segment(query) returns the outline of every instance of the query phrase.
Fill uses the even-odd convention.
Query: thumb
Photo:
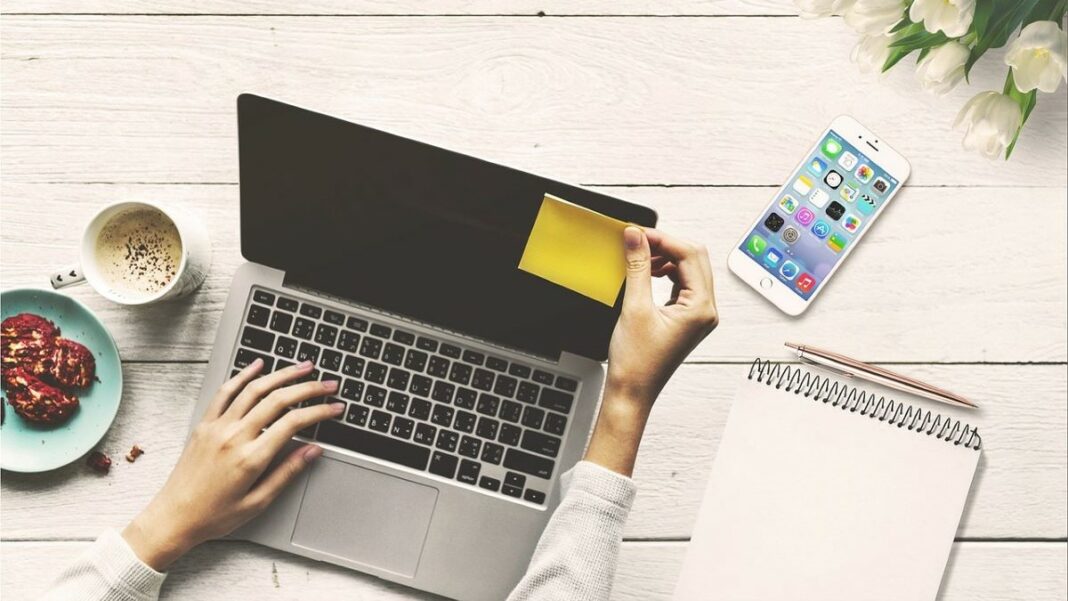
[[[249,493],[247,499],[250,504],[258,510],[266,508],[283,490],[292,481],[323,453],[323,449],[317,445],[304,445],[295,449],[260,481]]]
[[[626,284],[623,305],[624,311],[650,306],[652,302],[651,263],[651,254],[648,240],[643,230],[635,226],[627,226],[624,231],[624,253],[626,264]]]

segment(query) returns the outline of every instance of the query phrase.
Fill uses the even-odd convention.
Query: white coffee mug
[[[204,280],[210,265],[211,253],[210,243],[205,226],[199,220],[180,210],[149,201],[119,202],[104,208],[90,221],[84,231],[81,242],[79,263],[58,271],[51,276],[51,286],[56,289],[87,282],[101,295],[114,302],[127,305],[143,305],[185,295],[196,289]],[[134,290],[120,282],[110,280],[103,274],[97,241],[106,227],[120,217],[128,217],[130,213],[148,210],[161,218],[160,224],[172,223],[177,230],[180,246],[180,259],[176,268],[165,285],[150,291]]]

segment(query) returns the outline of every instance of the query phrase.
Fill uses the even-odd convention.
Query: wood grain
[[[1068,471],[1066,465],[1068,426],[1068,387],[1063,366],[908,366],[907,373],[945,386],[977,400],[983,408],[977,412],[966,412],[939,405],[934,409],[979,426],[986,446],[958,536],[968,538],[1064,538],[1068,533]],[[119,416],[100,447],[117,460],[111,474],[101,478],[79,462],[50,473],[34,475],[5,473],[2,485],[4,503],[0,509],[0,535],[5,539],[73,539],[93,537],[103,528],[122,526],[142,508],[162,484],[184,444],[186,428],[201,381],[203,364],[127,364],[124,369],[125,393]],[[749,369],[743,365],[685,365],[669,384],[656,407],[645,436],[635,476],[641,488],[625,534],[629,538],[684,538],[690,535],[708,473],[736,387]],[[147,452],[133,465],[120,459],[135,442]]]
[[[873,361],[1064,361],[1068,356],[1068,214],[1064,189],[1029,189],[1026,205],[1012,205],[1005,200],[1019,192],[1013,189],[908,188],[900,194],[809,312],[800,319],[787,318],[736,279],[725,267],[726,256],[775,192],[766,188],[604,188],[604,192],[654,207],[660,213],[662,230],[706,244],[712,256],[722,325],[690,358],[699,361],[748,361],[758,355],[776,351],[787,337],[836,349]],[[0,274],[6,286],[45,285],[50,271],[74,260],[81,228],[98,208],[114,201],[148,198],[186,206],[209,225],[214,250],[213,265],[206,285],[191,298],[145,308],[120,307],[103,300],[86,287],[71,289],[73,295],[89,304],[116,336],[123,358],[129,360],[207,360],[233,271],[240,262],[236,186],[45,185],[5,183],[0,188],[3,213]]]
[[[941,98],[922,93],[906,64],[881,81],[860,75],[847,58],[858,37],[839,20],[806,21],[791,18],[653,19],[615,18],[531,19],[500,17],[442,18],[377,18],[73,16],[7,16],[0,25],[5,93],[0,102],[4,114],[2,156],[7,181],[236,182],[235,96],[252,91],[522,168],[585,184],[771,184],[783,179],[833,116],[847,112],[872,127],[912,161],[915,185],[1015,186],[1062,185],[1068,172],[1068,118],[1065,111],[1066,88],[1041,98],[1011,161],[991,162],[963,151],[951,124],[964,101],[981,90],[1002,88],[1005,68],[996,52],[972,73],[972,84]]]
[[[242,542],[219,542],[206,544],[175,564],[163,588],[162,599],[373,599],[377,601],[411,599],[441,599],[355,572]],[[1068,555],[1068,543],[954,543],[938,600],[943,601],[1002,601],[1006,599],[1027,599],[1031,601],[1062,601],[1066,584],[1064,565]],[[685,542],[649,543],[628,542],[623,545],[612,597],[616,601],[669,601],[685,554]],[[3,586],[6,595],[19,599],[36,597],[57,574],[59,569],[90,544],[85,542],[37,542],[29,543],[7,543],[0,548],[4,569]]]

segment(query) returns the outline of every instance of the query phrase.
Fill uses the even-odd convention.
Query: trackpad
[[[435,505],[438,492],[435,488],[331,459],[323,458],[317,462],[310,475],[292,537],[292,544],[408,577],[414,577]]]

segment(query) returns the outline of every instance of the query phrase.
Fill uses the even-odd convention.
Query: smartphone
[[[850,116],[839,116],[822,134],[729,255],[728,266],[732,272],[785,313],[796,317],[807,309],[896,194],[910,174],[909,161]]]

